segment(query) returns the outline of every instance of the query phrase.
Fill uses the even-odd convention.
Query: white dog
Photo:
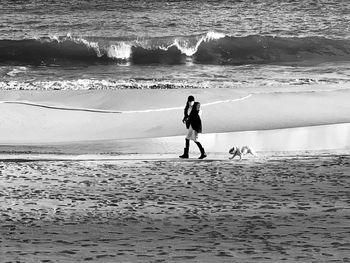
[[[230,155],[231,154],[233,155],[229,158],[230,160],[232,159],[236,156],[239,156],[240,160],[241,160],[243,156],[249,154],[256,155],[255,151],[250,147],[248,146],[244,146],[240,148],[238,147],[232,147],[229,151]]]

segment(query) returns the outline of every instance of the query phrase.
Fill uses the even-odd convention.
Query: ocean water
[[[42,0],[14,1],[0,1],[0,89],[98,89],[143,88],[243,87],[248,84],[263,87],[272,85],[283,88],[287,86],[332,84],[343,88],[350,83],[350,0],[310,0],[296,1],[292,0],[180,1],[146,1],[126,0],[84,1],[80,0],[62,1],[55,0],[47,1]]]

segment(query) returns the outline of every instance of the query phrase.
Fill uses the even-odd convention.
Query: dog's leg
[[[231,160],[235,158],[237,156],[236,152],[235,155],[234,153],[230,159],[231,159]]]

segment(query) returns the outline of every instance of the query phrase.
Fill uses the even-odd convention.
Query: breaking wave
[[[330,39],[319,37],[290,38],[286,37],[261,36],[257,35],[241,37],[235,37],[209,31],[208,34],[185,37],[175,37],[128,40],[108,38],[79,38],[70,36],[60,37],[51,37],[35,39],[13,40],[0,40],[0,64],[11,64],[24,63],[36,65],[61,65],[79,63],[91,64],[98,63],[121,63],[144,64],[183,64],[189,61],[200,64],[236,65],[253,64],[294,63],[316,63],[332,61],[350,61],[350,40]]]

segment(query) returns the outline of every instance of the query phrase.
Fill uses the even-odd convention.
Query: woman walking
[[[207,157],[207,156],[204,149],[199,141],[199,135],[202,131],[202,124],[200,115],[201,115],[200,103],[199,102],[195,102],[195,100],[193,96],[189,96],[184,110],[184,114],[183,123],[185,123],[188,131],[185,140],[185,146],[183,155],[179,156],[181,158],[189,158],[189,152],[190,140],[194,141],[197,145],[199,149],[201,154],[199,158],[197,159],[203,159]]]

